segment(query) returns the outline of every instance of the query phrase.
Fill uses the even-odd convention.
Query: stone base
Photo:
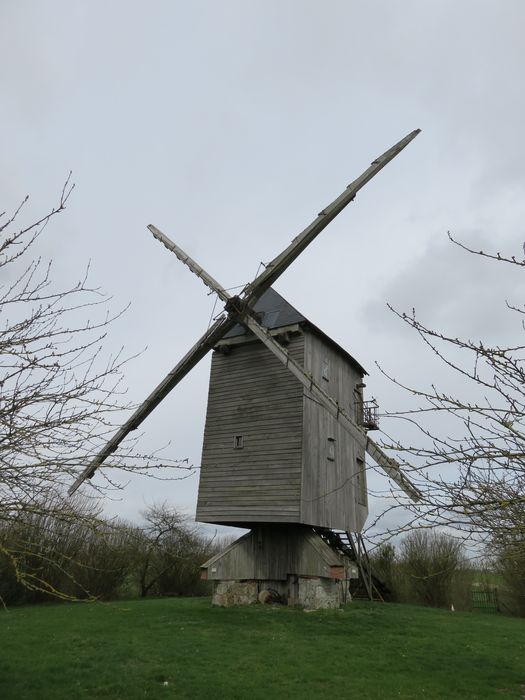
[[[237,605],[248,605],[263,601],[274,602],[277,594],[283,603],[292,606],[307,609],[324,609],[337,608],[344,602],[350,599],[347,581],[321,577],[290,575],[286,581],[253,580],[247,581],[240,581],[228,580],[215,582],[212,598],[212,604],[217,606],[226,607]],[[268,591],[272,591],[271,595],[264,594]]]
[[[342,589],[344,585],[344,581],[322,578],[310,578],[298,577],[297,588],[297,600],[296,605],[306,609],[316,609],[339,608],[342,602]]]
[[[257,602],[259,592],[257,582],[253,581],[243,582],[245,581],[216,581],[214,584],[212,598],[212,605],[223,607],[228,607],[238,605],[249,605]]]

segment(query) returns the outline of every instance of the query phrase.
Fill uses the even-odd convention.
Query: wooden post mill
[[[383,154],[331,204],[237,296],[233,296],[154,225],[148,227],[155,236],[211,288],[225,304],[225,311],[148,397],[75,481],[69,493],[90,477],[204,355],[213,350],[196,517],[198,521],[245,528],[250,531],[202,566],[202,577],[214,582],[213,603],[223,605],[276,601],[307,608],[335,607],[361,590],[369,598],[381,596],[381,584],[373,577],[360,533],[368,515],[365,453],[415,502],[421,496],[395,460],[387,456],[368,434],[377,427],[376,404],[364,400],[365,369],[348,353],[287,302],[271,286],[303,250],[354,197],[358,191],[417,135],[417,129]]]

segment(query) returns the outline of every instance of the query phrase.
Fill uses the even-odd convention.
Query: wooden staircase
[[[372,573],[370,561],[361,533],[353,533],[322,528],[314,528],[317,533],[336,551],[357,564],[359,575],[358,579],[351,579],[349,588],[353,599],[367,600],[384,602],[390,598],[390,592],[387,586]]]

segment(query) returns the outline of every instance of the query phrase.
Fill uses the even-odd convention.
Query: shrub
[[[410,532],[401,542],[397,553],[392,544],[382,544],[371,557],[372,570],[390,589],[394,600],[436,607],[449,607],[453,605],[455,609],[470,609],[473,572],[463,551],[462,544],[446,534],[424,530]]]
[[[32,603],[45,601],[53,598],[66,599],[115,598],[128,572],[127,534],[122,524],[112,523],[100,517],[98,509],[87,500],[79,498],[62,500],[56,496],[52,502],[47,501],[42,509],[37,503],[16,513],[0,529],[0,595],[5,604]]]
[[[525,540],[517,537],[509,538],[503,543],[498,543],[495,549],[496,553],[494,565],[496,573],[500,575],[503,581],[502,602],[503,610],[511,614],[525,617]]]
[[[370,557],[371,570],[376,577],[387,587],[391,594],[392,600],[397,600],[399,591],[398,572],[398,565],[395,548],[392,543],[387,542],[380,545],[375,551],[371,552]]]

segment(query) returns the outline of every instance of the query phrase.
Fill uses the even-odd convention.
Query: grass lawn
[[[58,604],[16,608],[0,613],[0,699],[5,700],[73,700],[77,698],[112,698],[116,699],[155,698],[230,700],[314,698],[407,699],[523,698],[525,682],[525,621],[493,615],[457,613],[401,605],[354,603],[342,610],[310,613],[278,606],[220,609],[212,608],[208,599],[162,599],[108,604]]]

